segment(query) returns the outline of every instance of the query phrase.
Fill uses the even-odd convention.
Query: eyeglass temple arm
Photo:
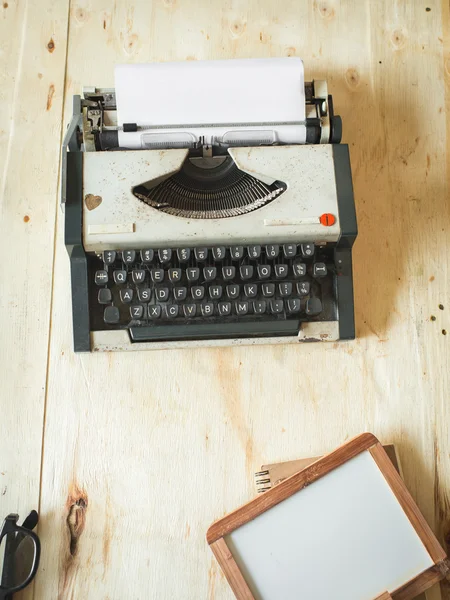
[[[33,530],[36,526],[39,520],[39,518],[38,513],[34,510],[32,510],[26,518],[22,524],[22,528],[23,527],[29,530]]]

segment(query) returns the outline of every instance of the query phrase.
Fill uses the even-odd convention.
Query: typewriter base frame
[[[71,268],[72,306],[74,351],[78,352],[161,349],[168,348],[202,347],[298,343],[304,342],[350,340],[355,338],[352,266],[352,247],[357,234],[357,230],[352,181],[348,147],[343,144],[333,144],[333,157],[341,236],[335,244],[335,260],[339,270],[336,280],[337,312],[338,320],[332,321],[302,322],[298,334],[294,336],[288,335],[279,337],[265,336],[263,332],[256,337],[209,339],[199,339],[146,342],[132,342],[127,330],[93,331],[90,324],[88,262],[89,258],[83,246],[83,169],[82,150],[80,146],[80,133],[82,121],[81,100],[79,96],[74,96],[74,114],[64,141],[62,168],[62,195],[65,212],[65,244],[69,255]]]
[[[107,331],[95,331],[90,334],[92,352],[107,351],[131,351],[148,350],[179,349],[197,347],[214,347],[243,346],[304,343],[311,342],[337,342],[339,338],[339,321],[303,322],[297,336],[260,337],[254,338],[237,338],[215,339],[184,340],[161,342],[146,342],[132,343],[127,330]]]

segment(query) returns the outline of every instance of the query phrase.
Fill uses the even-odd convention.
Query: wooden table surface
[[[0,362],[1,368],[0,515],[39,509],[42,556],[38,577],[22,598],[41,600],[64,599],[232,599],[232,595],[205,541],[208,524],[254,496],[253,474],[260,464],[322,454],[362,431],[372,431],[383,441],[397,444],[406,483],[443,544],[450,544],[450,351],[450,254],[448,177],[450,162],[450,14],[447,0],[214,0],[2,0],[0,7]],[[71,115],[71,99],[85,85],[112,86],[115,63],[290,55],[304,58],[306,78],[327,78],[351,153],[359,228],[354,257],[357,341],[346,343],[77,355],[72,352],[71,301],[68,258],[63,242],[63,220],[58,197],[61,139]],[[210,102],[207,81],[199,101]],[[450,598],[450,584],[442,585],[442,598]],[[440,598],[437,588],[428,597]]]

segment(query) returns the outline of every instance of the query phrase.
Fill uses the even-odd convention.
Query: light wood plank
[[[447,344],[440,356],[440,362],[432,362],[430,376],[442,379],[442,394],[435,394],[435,416],[434,420],[435,436],[434,452],[436,457],[434,476],[435,508],[436,514],[436,528],[439,539],[450,556],[450,453],[449,449],[450,441],[449,425],[450,421],[450,405],[449,401],[450,391],[450,353],[449,349],[450,321],[450,292],[441,288],[438,300],[445,310],[437,312],[438,331],[446,331]],[[441,148],[446,158],[446,168],[443,172],[443,183],[447,191],[447,201],[443,208],[447,210],[441,222],[448,225],[441,225],[442,234],[449,238],[449,231],[450,203],[448,202],[450,174],[450,2],[442,0],[442,36],[443,54],[441,62],[445,92],[443,111],[446,117],[442,136],[444,143]],[[450,600],[450,576],[441,584],[442,600]],[[447,251],[447,281],[449,280],[448,259],[448,247]]]
[[[0,468],[0,521],[10,512],[19,513],[21,523],[31,509],[38,509],[49,331],[57,183],[59,163],[63,88],[66,50],[66,33],[68,21],[68,2],[64,0],[49,0],[33,1],[3,0],[0,4],[0,306],[0,393],[1,403]],[[21,598],[32,598],[33,587],[29,586],[22,594]]]
[[[297,55],[304,59],[307,77],[327,78],[337,109],[344,119],[344,140],[350,142],[360,233],[355,249],[355,283],[358,341],[334,346],[264,347],[82,356],[72,355],[68,258],[63,247],[62,220],[59,214],[42,499],[45,576],[37,578],[37,598],[101,597],[230,599],[233,595],[204,542],[207,524],[253,496],[252,473],[263,460],[289,460],[301,455],[319,455],[368,428],[398,446],[407,485],[431,526],[437,516],[445,534],[449,493],[448,436],[443,418],[448,415],[449,363],[447,309],[437,308],[449,295],[448,185],[444,175],[446,169],[444,63],[441,3],[435,0],[423,4],[392,1],[368,2],[325,0],[319,2],[259,0],[215,2],[178,0],[96,2],[72,1],[65,124],[70,117],[69,96],[80,91],[82,85],[112,85],[115,62]],[[82,509],[84,528],[71,541],[67,518]],[[435,448],[441,453],[435,482]]]

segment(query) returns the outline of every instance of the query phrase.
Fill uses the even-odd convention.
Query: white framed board
[[[372,434],[362,434],[284,481],[261,496],[213,524],[208,531],[207,538],[238,600],[299,600],[305,598],[309,600],[374,600],[387,592],[396,600],[409,600],[444,576],[448,568],[445,553],[427,524],[380,443]]]

